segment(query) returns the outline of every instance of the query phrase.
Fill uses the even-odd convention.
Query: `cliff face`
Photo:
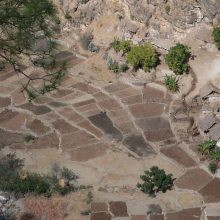
[[[95,36],[101,35],[99,36],[96,43],[99,44],[103,41],[102,47],[113,40],[108,40],[110,32],[111,34],[120,38],[131,39],[137,42],[147,39],[152,41],[159,39],[169,40],[174,42],[179,41],[187,34],[192,38],[191,34],[193,34],[195,39],[198,39],[204,42],[213,43],[211,35],[212,26],[220,26],[220,0],[64,0],[54,0],[60,13],[61,21],[61,27],[62,33],[67,33],[65,40],[71,42],[73,37],[68,33],[74,30],[77,35],[84,31],[91,28]],[[104,25],[107,31],[106,35],[103,33]]]
[[[170,23],[174,26],[178,28],[185,29],[193,26],[204,21],[212,23],[215,25],[220,25],[220,0],[153,0],[126,0],[122,2],[121,0],[116,1],[104,0],[66,0],[68,1],[59,0],[57,2],[58,6],[64,14],[69,13],[75,26],[80,26],[80,24],[88,24],[99,16],[108,12],[114,9],[113,5],[116,4],[122,5],[121,6],[120,10],[124,10],[127,5],[131,16],[131,18],[139,22],[147,25],[151,24],[152,20],[159,19],[164,19]],[[115,8],[116,11],[120,8]]]
[[[220,12],[220,1],[216,0],[183,0],[185,1],[179,0],[150,0],[146,1],[142,0],[127,0],[131,14],[137,21],[147,24],[154,17],[160,16],[169,22],[176,27],[184,29],[196,25],[196,23],[200,23],[204,20],[207,22],[212,22],[215,24],[219,24]]]

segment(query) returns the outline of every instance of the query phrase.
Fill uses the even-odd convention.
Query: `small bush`
[[[213,30],[212,35],[216,44],[217,48],[220,49],[220,27],[215,27]]]
[[[215,151],[215,147],[217,143],[216,141],[211,140],[207,140],[203,142],[204,143],[199,144],[198,149],[203,155],[210,156]]]
[[[65,17],[67,20],[71,20],[72,18],[72,16],[71,16],[69,11],[66,11],[65,16]]]
[[[87,32],[83,34],[80,39],[82,47],[84,48],[82,49],[88,50],[89,46],[92,41],[94,37],[92,33],[93,32]]]
[[[87,195],[87,204],[91,204],[93,201],[93,195],[91,191],[89,191]]]
[[[156,67],[158,63],[158,55],[155,48],[150,44],[145,44],[141,45],[136,45],[131,48],[127,55],[127,59],[128,63],[132,65],[136,70],[140,68],[142,68],[146,71],[150,71],[151,69]]]
[[[189,48],[186,46],[178,43],[178,44],[170,49],[167,55],[165,55],[165,61],[166,63],[172,71],[176,74],[182,74],[188,72],[189,68],[188,61],[191,55]]]
[[[100,49],[100,47],[91,42],[90,43],[88,46],[88,50],[92,52],[98,53]]]
[[[167,14],[169,14],[171,9],[170,5],[167,5],[165,8]]]
[[[172,188],[174,179],[172,178],[172,174],[169,174],[167,175],[164,170],[157,168],[159,167],[153,166],[155,167],[151,167],[149,171],[146,171],[144,172],[145,174],[141,176],[140,177],[143,182],[142,184],[138,183],[137,186],[141,191],[151,196],[155,196],[159,191],[162,191],[164,193]]]
[[[129,68],[127,64],[122,64],[121,66],[120,64],[119,71],[122,72],[126,72]]]
[[[209,164],[209,168],[208,166],[210,172],[213,174],[215,174],[217,170],[217,164],[214,162],[210,162]]]
[[[109,59],[107,64],[109,69],[115,73],[119,73],[119,65],[117,61],[110,59]]]
[[[80,0],[78,1],[82,4],[85,4],[89,2],[89,0]]]
[[[177,76],[173,75],[165,75],[164,82],[165,84],[169,89],[170,90],[174,92],[178,92],[179,90],[179,78],[178,80]]]
[[[29,134],[25,136],[25,142],[29,143],[30,142],[35,142],[36,138],[36,137],[31,134]]]
[[[121,41],[117,38],[116,37],[111,45],[113,49],[117,52],[123,51],[123,55],[124,54],[128,53],[131,49],[132,45],[132,42],[129,40],[123,40]]]

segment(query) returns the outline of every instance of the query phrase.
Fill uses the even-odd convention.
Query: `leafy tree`
[[[170,90],[174,92],[178,92],[179,90],[179,78],[178,78],[174,75],[165,75],[164,82],[165,84]]]
[[[182,74],[188,72],[189,68],[188,61],[190,57],[191,53],[190,52],[189,47],[186,46],[178,43],[178,44],[170,49],[167,55],[165,55],[165,61],[166,63],[172,71],[176,74]]]
[[[215,27],[213,30],[212,35],[216,44],[217,48],[220,49],[220,27]]]
[[[158,62],[158,55],[155,48],[150,44],[144,44],[142,45],[138,45],[132,46],[131,50],[129,51],[127,55],[127,59],[128,63],[132,65],[135,69],[142,68],[146,71],[150,71],[153,68],[157,66]]]
[[[152,167],[151,167],[149,171],[146,171],[145,170],[144,175],[140,176],[140,177],[143,182],[142,184],[138,183],[137,186],[141,191],[150,195],[150,196],[154,196],[160,191],[162,191],[164,193],[172,188],[174,179],[172,178],[172,174],[166,174],[164,170],[157,168],[159,167],[154,166]]]
[[[23,91],[26,91],[31,100],[36,98],[37,94],[46,92],[39,92],[39,88],[35,85],[34,81],[42,81],[42,87],[46,86],[48,91],[56,88],[59,83],[60,78],[64,75],[65,70],[65,66],[57,63],[55,57],[56,45],[53,38],[55,32],[58,28],[59,20],[56,15],[57,13],[54,4],[49,0],[0,0],[0,63],[4,66],[9,64],[13,67],[16,73],[24,78],[22,82]],[[40,74],[33,76],[26,72],[24,66],[34,65],[36,70]]]

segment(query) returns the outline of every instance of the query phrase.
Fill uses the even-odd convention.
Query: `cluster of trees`
[[[148,43],[137,45],[133,45],[130,40],[123,40],[115,39],[111,45],[113,49],[117,52],[123,51],[121,52],[126,56],[127,64],[131,65],[135,70],[141,68],[148,72],[154,68],[159,64],[159,55],[156,50],[152,45]],[[169,68],[176,74],[174,75],[166,75],[164,81],[165,85],[171,90],[175,92],[179,91],[179,79],[175,75],[180,75],[188,72],[189,68],[188,62],[191,55],[189,47],[181,44],[176,44],[176,46],[172,47],[165,56],[165,61]],[[109,68],[115,72],[115,67],[119,67],[118,66],[116,61],[111,63],[114,68]]]

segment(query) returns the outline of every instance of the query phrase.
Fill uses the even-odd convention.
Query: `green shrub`
[[[89,0],[81,0],[79,1],[81,4],[85,4],[89,2]]]
[[[87,204],[91,204],[93,201],[93,195],[91,191],[89,191],[87,195]]]
[[[210,158],[216,161],[220,161],[220,151],[213,150],[210,155]]]
[[[216,44],[217,48],[220,49],[220,27],[215,27],[213,30],[212,35]]]
[[[177,76],[173,75],[165,75],[164,82],[165,84],[170,90],[174,92],[178,92],[179,90],[179,78],[178,80]]]
[[[158,62],[158,55],[155,48],[150,44],[145,44],[141,45],[138,45],[132,46],[131,50],[129,51],[127,55],[127,59],[128,63],[132,65],[137,71],[138,68],[142,68],[146,71],[150,71],[153,68],[157,66]]]
[[[120,72],[126,72],[129,68],[127,64],[122,64],[121,66],[120,64],[119,71]]]
[[[165,61],[166,63],[172,71],[176,74],[182,74],[188,72],[189,68],[188,61],[190,57],[191,53],[190,52],[189,47],[186,46],[178,43],[178,44],[170,49],[167,55],[165,55]]]
[[[25,194],[28,193],[43,194],[47,193],[50,188],[50,186],[40,175],[36,174],[28,174],[26,178],[22,179],[19,175],[12,176],[8,182],[4,185],[3,190],[6,191],[12,192]]]
[[[203,142],[204,143],[199,144],[198,149],[203,155],[209,156],[214,153],[215,147],[217,142],[212,140],[207,140]]]
[[[121,41],[117,38],[116,37],[111,45],[112,48],[117,52],[123,51],[123,55],[124,54],[128,53],[131,49],[132,45],[132,42],[129,40],[123,40]]]
[[[25,142],[29,143],[30,142],[34,142],[36,139],[36,137],[31,134],[27,134],[25,137]]]
[[[151,167],[149,171],[146,171],[144,172],[145,174],[141,176],[140,177],[143,182],[142,184],[138,183],[137,186],[141,191],[151,196],[155,196],[159,191],[162,191],[164,193],[172,188],[174,179],[172,178],[172,174],[166,174],[164,170],[157,168],[159,167],[153,166],[155,167]]]
[[[217,164],[214,162],[210,162],[209,164],[209,168],[208,166],[210,172],[213,174],[215,174],[217,170]]]
[[[171,9],[170,5],[167,5],[165,8],[167,14],[169,14]]]

